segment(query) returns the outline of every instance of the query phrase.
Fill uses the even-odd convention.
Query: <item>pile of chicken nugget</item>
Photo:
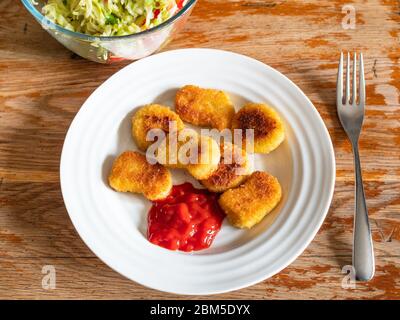
[[[282,196],[281,186],[275,177],[266,172],[258,171],[252,172],[248,152],[267,154],[277,148],[285,138],[284,126],[277,112],[266,104],[247,103],[237,113],[228,95],[222,90],[206,89],[188,84],[177,91],[175,99],[175,112],[166,106],[155,104],[143,106],[132,116],[132,137],[141,151],[146,152],[155,142],[148,139],[148,132],[153,129],[163,130],[166,139],[158,142],[158,146],[164,144],[164,148],[159,147],[155,153],[156,163],[150,163],[144,154],[136,151],[125,151],[115,159],[109,177],[109,184],[115,191],[138,193],[142,194],[151,201],[161,200],[168,196],[172,187],[172,177],[169,168],[185,170],[211,192],[220,193],[218,202],[232,225],[239,228],[250,228],[258,223],[277,206]],[[184,122],[197,126],[216,129],[220,131],[242,129],[243,134],[240,145],[226,141],[219,143],[210,137],[200,135],[194,130],[185,127]],[[197,145],[199,159],[198,163],[188,163],[180,160],[188,151],[188,141]],[[174,155],[168,145],[169,135],[180,133],[188,139],[178,142]],[[254,129],[250,152],[246,147],[246,129]],[[176,133],[170,131],[172,120],[175,124]],[[231,155],[230,161],[226,161],[226,154]]]

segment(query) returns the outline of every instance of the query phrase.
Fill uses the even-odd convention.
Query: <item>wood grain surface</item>
[[[400,72],[400,0],[319,1],[249,0],[200,0],[185,28],[165,50],[193,47],[205,47],[229,50],[250,56],[270,65],[286,75],[298,85],[314,103],[330,132],[334,145],[337,163],[337,178],[334,198],[327,218],[315,239],[299,258],[283,271],[262,283],[234,292],[208,297],[189,297],[172,295],[148,289],[126,279],[101,262],[85,245],[74,229],[64,206],[59,183],[59,161],[65,135],[70,123],[82,104],[97,86],[126,64],[100,65],[77,57],[49,36],[23,7],[18,0],[1,0],[0,5],[2,20],[0,27],[0,299],[90,299],[198,298],[261,299],[350,299],[354,298],[383,299],[400,298]],[[357,283],[355,288],[342,289],[342,266],[351,264],[354,179],[351,147],[337,119],[335,101],[337,62],[341,50],[364,52],[367,87],[367,102],[366,119],[360,143],[360,150],[376,255],[376,277],[368,283]],[[46,290],[42,288],[42,268],[46,265],[54,265],[57,273],[56,289]],[[356,11],[356,29],[343,29],[344,4],[352,4]]]

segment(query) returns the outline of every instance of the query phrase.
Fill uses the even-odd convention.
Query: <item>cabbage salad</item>
[[[149,29],[162,23],[170,18],[186,4],[187,0],[48,0],[42,9],[42,13],[51,21],[69,30],[95,36],[122,36],[137,33]]]

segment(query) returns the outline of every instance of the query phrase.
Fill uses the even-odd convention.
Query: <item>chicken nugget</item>
[[[186,128],[178,132],[177,140],[170,140],[171,136],[169,134],[162,142],[156,152],[156,159],[161,164],[171,168],[181,168],[186,169],[195,179],[206,179],[216,170],[217,170],[221,155],[217,142],[210,137],[197,134],[194,130]]]
[[[245,147],[246,139],[246,129],[254,129],[254,143],[249,142],[253,147],[255,153],[268,153],[274,150],[283,142],[285,135],[283,122],[277,112],[273,109],[265,104],[248,103],[234,115],[232,122],[232,129],[242,129],[243,146]]]
[[[140,193],[150,200],[159,200],[165,198],[170,193],[172,186],[172,178],[168,169],[159,164],[151,165],[153,164],[148,163],[145,156],[137,152],[131,151],[126,151],[115,159],[109,178],[109,183],[112,188],[117,191],[124,192]]]
[[[236,187],[241,184],[250,172],[251,168],[246,151],[242,150],[240,147],[228,142],[220,144],[221,158],[217,170],[207,179],[200,181],[209,191],[216,192],[223,192],[229,189]]]
[[[194,125],[210,127],[220,130],[231,127],[232,118],[235,113],[234,107],[231,102],[227,94],[223,91],[211,89],[205,89],[192,85],[188,85],[181,88],[176,94],[175,107],[177,113],[183,120]]]
[[[216,141],[210,137],[206,136],[199,136],[198,145],[198,163],[189,163],[186,168],[191,175],[196,179],[200,180],[202,179],[206,179],[214,173],[218,168],[221,156],[219,147]]]
[[[236,188],[224,192],[219,199],[219,203],[221,207],[227,215],[228,221],[234,226],[240,228],[250,228],[261,221],[262,219],[276,207],[280,200],[282,195],[281,187],[277,179],[271,175],[265,172],[255,171],[245,182],[245,183]]]
[[[144,106],[137,111],[132,118],[132,135],[139,149],[145,152],[149,146],[155,142],[151,141],[147,141],[146,137],[148,132],[152,129],[160,129],[167,133],[169,132],[171,122],[175,121],[176,124],[175,129],[180,130],[184,128],[184,125],[178,114],[177,114],[168,107],[157,104],[151,104]]]
[[[196,131],[192,129],[188,128],[183,128],[179,133],[177,132],[173,134],[171,133],[167,134],[163,141],[160,143],[155,151],[155,159],[161,164],[169,168],[178,169],[186,169],[188,162],[182,161],[183,157],[182,158],[183,153],[188,151],[180,148],[189,142],[197,145],[198,135]]]

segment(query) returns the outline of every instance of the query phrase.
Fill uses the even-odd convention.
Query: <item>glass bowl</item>
[[[46,1],[40,0],[35,0],[39,5],[35,5],[32,0],[22,0],[22,2],[27,9],[42,26],[51,35],[67,48],[82,57],[100,63],[111,63],[123,60],[135,60],[143,58],[152,54],[158,51],[166,45],[178,31],[182,28],[190,14],[197,0],[189,0],[183,8],[175,15],[166,21],[155,27],[135,34],[123,36],[92,36],[68,30],[52,22],[41,14],[41,9]]]

